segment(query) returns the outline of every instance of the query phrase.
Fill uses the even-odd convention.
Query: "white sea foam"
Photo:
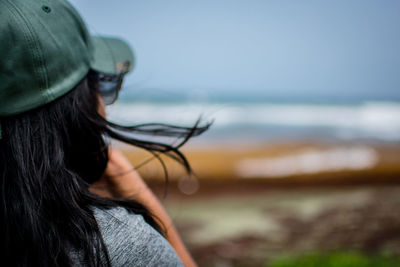
[[[387,102],[371,102],[363,104],[353,105],[282,104],[264,103],[208,104],[190,104],[180,103],[176,104],[166,103],[134,103],[130,104],[124,103],[110,107],[109,114],[111,119],[122,123],[143,122],[162,122],[184,124],[192,124],[201,114],[206,120],[216,119],[212,130],[216,132],[231,129],[239,130],[251,127],[255,131],[264,129],[268,126],[268,131],[275,128],[280,128],[292,131],[300,130],[299,133],[314,133],[320,129],[324,129],[334,136],[342,139],[363,138],[370,138],[388,141],[400,141],[400,104]],[[267,130],[264,136],[268,136]]]
[[[362,146],[358,147],[338,147],[327,149],[310,149],[292,154],[276,157],[257,159],[248,159],[242,160],[236,164],[236,171],[239,177],[246,178],[256,177],[277,178],[303,174],[311,174],[331,171],[354,170],[359,170],[371,168],[377,164],[379,160],[379,155],[374,149],[367,147]]]

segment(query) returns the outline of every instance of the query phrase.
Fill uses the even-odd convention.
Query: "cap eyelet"
[[[50,13],[51,12],[51,8],[45,5],[43,5],[42,8],[43,11],[47,13]]]

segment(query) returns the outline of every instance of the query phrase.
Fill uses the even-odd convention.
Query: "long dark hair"
[[[70,253],[72,249],[82,252],[84,262],[91,266],[110,266],[109,256],[93,213],[91,207],[106,209],[122,205],[130,212],[142,215],[147,223],[161,233],[162,229],[155,219],[143,205],[133,200],[101,198],[88,190],[90,184],[100,179],[108,163],[108,145],[104,138],[106,136],[146,149],[157,157],[159,153],[164,153],[180,162],[190,172],[190,167],[185,157],[178,149],[191,137],[200,134],[210,126],[199,127],[197,122],[193,127],[186,128],[162,124],[147,124],[128,127],[109,122],[98,113],[99,100],[96,86],[91,85],[86,77],[69,93],[51,103],[29,112],[11,117],[1,118],[1,122],[3,134],[0,143],[0,178],[1,188],[0,223],[1,241],[0,254],[3,262],[9,263],[13,266],[72,266]],[[133,138],[131,132],[151,135],[174,136],[181,139],[180,144],[172,145]]]

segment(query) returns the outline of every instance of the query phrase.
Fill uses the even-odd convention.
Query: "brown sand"
[[[320,143],[283,143],[276,144],[253,146],[236,145],[235,147],[213,145],[190,147],[183,150],[192,166],[197,178],[201,180],[229,180],[229,181],[241,179],[236,170],[237,164],[245,159],[253,159],[270,158],[288,155],[292,155],[303,151],[312,149],[327,150],[339,147],[345,147],[358,146],[353,144],[339,143],[322,144]],[[370,168],[354,170],[347,169],[306,174],[291,175],[286,177],[280,177],[276,179],[255,176],[247,179],[252,180],[264,180],[272,184],[289,183],[379,183],[395,182],[396,183],[400,181],[400,145],[386,144],[362,144],[363,147],[368,147],[375,151],[379,158],[377,164]],[[156,159],[152,159],[149,163],[143,165],[138,170],[147,181],[151,182],[164,181],[164,174],[160,164]],[[148,159],[153,157],[149,154],[142,151],[131,149],[125,149],[124,152],[130,160],[135,166],[139,166]],[[181,179],[185,174],[183,168],[168,158],[162,157],[166,162],[169,172],[169,176],[172,181]]]
[[[166,198],[162,197],[165,187],[164,176],[159,164],[154,160],[137,169],[161,198],[186,243],[200,266],[262,266],[275,257],[314,251],[328,251],[332,250],[349,251],[358,250],[368,253],[382,253],[400,255],[400,214],[398,210],[400,203],[400,145],[371,144],[363,145],[373,149],[380,158],[373,167],[357,170],[341,170],[276,178],[257,177],[242,179],[235,171],[236,162],[249,158],[264,158],[294,154],[305,149],[328,149],[340,146],[355,146],[352,144],[285,143],[272,145],[228,147],[224,146],[188,147],[185,152],[198,178],[187,181],[196,181],[189,195],[182,193],[182,184],[178,181],[186,175],[181,166],[166,159],[169,171],[168,194]],[[129,149],[124,151],[134,165],[138,166],[151,156],[143,152]]]

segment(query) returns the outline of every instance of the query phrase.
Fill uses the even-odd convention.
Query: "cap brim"
[[[133,68],[134,64],[134,57],[133,52],[131,48],[128,43],[120,39],[115,38],[96,36],[92,36],[93,50],[93,59],[91,63],[91,68],[96,71],[108,74],[117,74],[115,75],[123,74],[129,72]]]

